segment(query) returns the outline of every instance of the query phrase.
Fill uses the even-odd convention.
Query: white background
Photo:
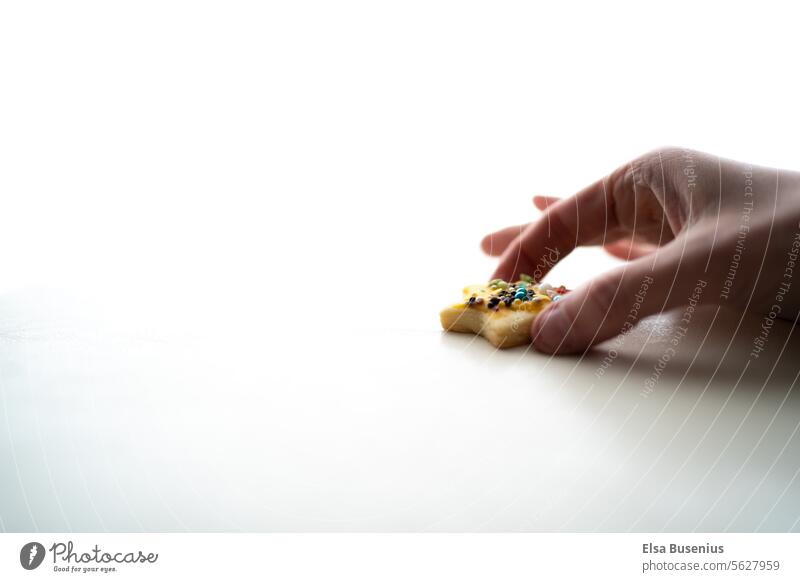
[[[769,165],[799,168],[795,16],[776,7],[623,3],[336,2],[17,2],[0,8],[0,273],[2,428],[0,435],[0,527],[11,530],[309,530],[792,529],[800,512],[794,433],[797,404],[788,390],[797,367],[784,359],[771,377],[768,363],[738,385],[737,347],[722,357],[730,335],[721,332],[683,381],[680,363],[647,402],[638,393],[653,361],[621,362],[596,386],[597,361],[546,358],[521,350],[497,355],[483,343],[439,335],[437,309],[455,299],[463,284],[487,278],[493,265],[477,248],[487,230],[533,219],[532,193],[565,196],[653,146],[680,145]],[[576,252],[551,278],[572,287],[615,263],[596,249]],[[669,321],[651,324],[628,341],[634,358],[647,339],[669,336]]]

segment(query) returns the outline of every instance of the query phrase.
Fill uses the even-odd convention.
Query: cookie
[[[529,343],[531,325],[536,316],[552,302],[557,301],[568,291],[564,286],[554,288],[546,283],[538,284],[525,275],[520,275],[520,280],[516,282],[508,282],[496,279],[482,285],[471,285],[463,288],[463,301],[445,308],[440,313],[440,319],[443,330],[481,335],[497,348],[508,348]]]

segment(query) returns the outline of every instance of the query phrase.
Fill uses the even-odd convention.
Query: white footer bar
[[[529,533],[507,534],[219,534],[74,534],[62,533],[16,534],[0,534],[0,580],[170,580],[194,578],[207,579],[297,581],[456,581],[612,580],[800,580],[800,536],[796,534],[549,534]]]

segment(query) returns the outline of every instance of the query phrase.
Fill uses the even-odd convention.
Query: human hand
[[[667,148],[645,154],[567,199],[538,196],[533,201],[544,214],[535,222],[501,230],[486,236],[481,243],[485,253],[501,257],[493,278],[514,279],[521,273],[532,274],[538,281],[559,261],[580,245],[603,245],[608,252],[629,262],[584,284],[545,309],[534,321],[531,336],[535,349],[550,353],[580,353],[591,345],[628,330],[640,318],[687,304],[727,304],[733,308],[796,321],[800,308],[800,281],[793,282],[800,244],[800,174],[727,160],[692,150]]]

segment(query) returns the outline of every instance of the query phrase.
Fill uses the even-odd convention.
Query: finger
[[[503,253],[493,277],[512,280],[522,272],[530,274],[537,280],[549,271],[554,264],[549,259],[555,256],[557,261],[562,259],[579,245],[604,243],[616,241],[623,236],[616,214],[614,201],[617,196],[633,195],[633,182],[624,168],[620,168],[608,177],[595,183],[573,196],[550,205],[539,220],[529,225],[520,236],[512,241]]]
[[[658,245],[643,243],[636,243],[629,240],[621,240],[608,244],[604,245],[604,250],[613,256],[627,261],[632,260],[646,256],[652,253],[659,248]]]
[[[491,256],[500,256],[517,236],[518,236],[527,228],[528,224],[522,224],[505,228],[485,236],[481,242],[481,247],[484,252]]]
[[[682,245],[671,243],[670,248],[654,256],[637,259],[622,267],[599,277],[548,306],[534,322],[531,331],[535,349],[548,353],[581,353],[592,345],[631,329],[639,319],[689,302],[694,295],[698,304],[704,302],[704,290],[707,285],[704,275],[703,261],[683,256]],[[712,294],[707,293],[709,301]]]
[[[533,197],[533,202],[537,209],[541,211],[545,211],[549,206],[554,204],[562,199],[552,196],[537,195]]]
[[[492,233],[484,237],[481,242],[481,247],[484,252],[491,256],[500,256],[514,239],[522,233],[529,224],[508,227]],[[534,204],[539,210],[543,211],[547,208],[548,204],[552,204],[560,200],[560,198],[549,196],[542,196],[538,195],[533,198]]]

